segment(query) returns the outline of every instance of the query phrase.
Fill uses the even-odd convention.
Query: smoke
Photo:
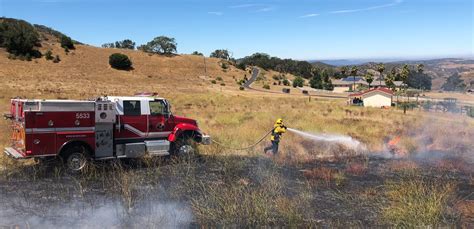
[[[349,136],[342,135],[326,134],[316,134],[305,132],[298,130],[290,128],[288,128],[288,130],[305,138],[310,140],[324,142],[332,144],[339,144],[356,151],[360,151],[365,150],[365,146],[359,141]]]
[[[109,200],[100,198],[96,196],[94,200],[90,202],[85,200],[66,201],[63,203],[58,203],[52,200],[48,201],[36,201],[29,198],[28,200],[18,197],[4,199],[0,207],[0,227],[13,227],[18,226],[21,228],[70,228],[71,226],[75,228],[127,228],[131,227],[138,228],[146,228],[155,227],[159,225],[163,228],[175,228],[188,227],[192,223],[193,217],[191,209],[184,204],[179,202],[162,200],[151,200],[142,201],[131,211],[125,208],[120,201]]]

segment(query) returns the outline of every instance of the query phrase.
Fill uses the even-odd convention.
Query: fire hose
[[[218,142],[213,139],[212,138],[212,142],[213,142],[218,145],[224,148],[232,150],[239,150],[237,151],[246,150],[252,148],[256,146],[263,141],[266,137],[272,133],[274,129],[271,129],[270,131],[265,134],[262,138],[255,143],[251,145],[245,147],[239,148],[233,148],[225,145],[225,144]]]

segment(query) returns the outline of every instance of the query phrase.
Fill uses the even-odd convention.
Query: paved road
[[[258,89],[251,87],[251,84],[256,81],[257,78],[260,72],[260,69],[256,67],[253,67],[252,71],[252,75],[250,79],[244,84],[244,87],[251,90],[262,92],[276,94],[282,94],[289,95],[286,93],[276,91],[272,91],[260,89]],[[312,97],[332,98],[347,98],[346,96],[342,96],[334,95],[335,96],[329,95],[319,95],[311,94]]]
[[[250,86],[257,78],[260,72],[260,69],[256,67],[253,67],[252,71],[252,75],[250,79],[248,79],[246,83],[245,82],[244,87],[251,89],[253,89]]]

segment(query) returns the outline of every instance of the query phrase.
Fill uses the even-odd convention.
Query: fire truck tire
[[[184,136],[178,139],[177,139],[172,148],[171,156],[177,157],[188,158],[196,154],[197,145],[195,141],[194,141],[192,137]]]
[[[64,153],[61,156],[64,165],[68,171],[69,172],[74,173],[78,173],[82,171],[87,167],[89,162],[90,162],[90,152],[88,152],[87,148],[81,145],[74,145],[65,149]]]

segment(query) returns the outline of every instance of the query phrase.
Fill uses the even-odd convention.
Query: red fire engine
[[[101,97],[93,101],[73,100],[37,100],[11,99],[11,112],[4,116],[12,120],[12,145],[4,150],[6,154],[18,159],[25,158],[32,158],[45,159],[53,157],[60,157],[70,171],[80,171],[86,166],[89,159],[98,160],[117,158],[138,158],[147,155],[182,155],[194,152],[195,143],[210,144],[210,136],[204,134],[198,127],[197,121],[187,118],[173,115],[170,110],[170,104],[166,99],[147,94],[143,94],[139,96],[127,97]]]

